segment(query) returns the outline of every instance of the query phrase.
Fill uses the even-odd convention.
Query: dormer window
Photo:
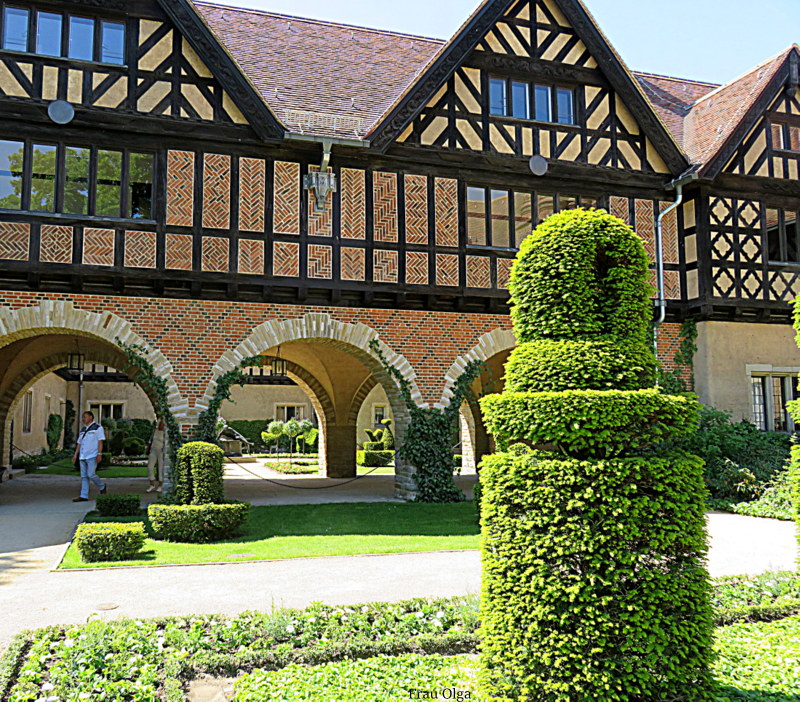
[[[12,6],[4,6],[2,14],[2,49],[52,57],[61,57],[119,65],[125,65],[125,23],[43,10],[36,11]]]
[[[490,107],[490,115],[570,125],[575,125],[574,92],[572,88],[520,81],[498,77],[491,77],[489,81]]]

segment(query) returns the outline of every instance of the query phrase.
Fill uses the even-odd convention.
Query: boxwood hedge
[[[196,441],[183,444],[178,450],[174,474],[175,485],[174,498],[178,504],[197,505],[222,502],[224,498],[223,478],[224,474],[224,451],[218,446],[206,442]]]
[[[126,523],[108,522],[110,523],[82,523],[77,528],[74,540],[83,562],[115,561],[132,559],[141,549],[147,536],[142,522]]]
[[[238,533],[249,514],[250,502],[230,502],[219,504],[185,505],[151,504],[148,508],[148,516],[156,538],[161,540],[190,543],[207,543],[231,538]]]

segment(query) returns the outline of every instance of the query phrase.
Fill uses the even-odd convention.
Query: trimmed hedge
[[[653,288],[647,281],[649,261],[641,240],[624,222],[601,211],[569,210],[549,217],[523,242],[511,272],[509,287],[512,299],[511,315],[517,339],[522,343],[542,339],[584,339],[602,337],[647,343],[650,333],[650,297]]]
[[[233,537],[237,534],[249,515],[250,503],[246,502],[227,502],[229,503],[190,505],[151,504],[148,508],[148,517],[157,539],[175,542],[190,543],[208,543]]]
[[[697,402],[690,397],[662,395],[656,388],[636,391],[607,391],[575,390],[545,393],[506,393],[484,397],[480,402],[487,428],[495,437],[499,447],[506,447],[511,440],[526,440],[535,445],[554,444],[562,446],[570,455],[584,457],[607,457],[644,449],[660,441],[689,433],[695,429],[697,418]]]
[[[482,627],[485,685],[497,698],[520,700],[708,700],[712,613],[710,605],[710,582],[703,563],[706,551],[704,508],[697,496],[703,492],[702,463],[694,456],[676,455],[659,458],[627,458],[602,461],[557,460],[542,452],[519,452],[486,457],[481,470],[482,492],[481,513],[483,550]]]
[[[177,459],[173,474],[175,483],[174,497],[177,504],[190,505],[197,505],[219,503],[224,501],[224,452],[218,445],[197,441],[184,444],[177,450]]]
[[[146,442],[139,438],[134,436],[126,438],[123,442],[123,451],[126,456],[143,456],[146,452]]]
[[[125,523],[109,522],[111,523],[83,523],[78,526],[74,540],[83,562],[118,561],[132,559],[141,549],[144,544],[146,534],[143,522]]]
[[[102,494],[97,496],[95,502],[97,510],[101,516],[134,516],[138,515],[141,509],[141,497],[137,494]]]
[[[382,440],[380,441],[367,441],[363,443],[363,449],[366,451],[380,451],[384,450],[384,445]]]
[[[365,450],[361,451],[357,451],[356,458],[357,464],[366,467],[381,467],[390,465],[395,455],[395,451],[377,450]]]
[[[561,390],[566,387],[578,390],[635,390],[645,387],[653,387],[656,365],[652,350],[638,344],[622,343],[614,339],[576,340],[561,340],[541,339],[519,345],[512,351],[505,368],[506,385],[505,392],[545,392]]]

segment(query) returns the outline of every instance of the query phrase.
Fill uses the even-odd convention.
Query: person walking
[[[76,450],[73,458],[73,462],[80,460],[81,488],[81,493],[79,497],[73,499],[73,502],[89,501],[89,485],[90,479],[99,489],[100,494],[105,494],[108,488],[97,475],[96,470],[101,460],[105,436],[103,427],[94,421],[94,414],[88,410],[82,414],[83,426],[78,434]]]
[[[146,492],[150,493],[156,490],[160,493],[162,489],[164,458],[164,437],[165,425],[163,419],[160,419],[154,429],[148,448],[148,470],[149,486]]]

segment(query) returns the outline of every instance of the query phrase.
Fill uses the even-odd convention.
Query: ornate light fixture
[[[83,370],[85,366],[85,356],[79,352],[74,353],[70,353],[68,356],[68,361],[67,366],[68,370],[72,371],[79,372]]]
[[[285,377],[287,372],[287,364],[286,360],[282,359],[280,355],[280,345],[277,349],[276,357],[271,360],[270,367],[270,376],[275,377]]]

